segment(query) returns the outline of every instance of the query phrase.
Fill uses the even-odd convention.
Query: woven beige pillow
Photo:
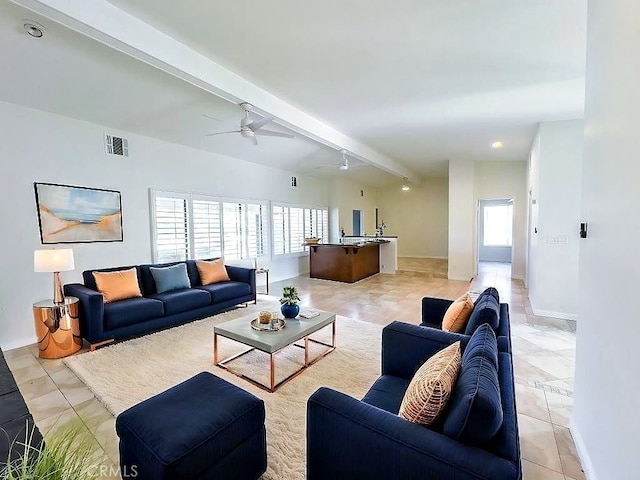
[[[207,285],[230,280],[223,259],[222,258],[212,261],[197,261],[196,265],[200,275],[202,285]]]
[[[131,298],[140,297],[142,296],[139,286],[136,267],[129,269],[110,272],[104,272],[92,271],[94,277],[97,289],[103,295],[105,303]]]
[[[445,313],[442,324],[442,330],[450,332],[462,333],[465,329],[474,307],[474,303],[471,299],[468,293],[455,300],[449,307]]]
[[[432,424],[444,408],[449,398],[456,380],[461,361],[460,341],[458,341],[435,354],[422,365],[415,374],[406,391],[398,415],[409,421],[426,425]]]

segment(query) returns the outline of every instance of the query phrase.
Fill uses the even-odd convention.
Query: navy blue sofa
[[[501,351],[511,351],[510,321],[509,316],[509,308],[507,303],[500,303],[499,294],[495,288],[489,287],[480,294],[474,303],[474,307],[472,313],[465,330],[461,335],[470,336],[482,323],[488,323],[493,329],[498,339],[498,344]],[[424,297],[422,300],[422,326],[433,328],[441,330],[444,316],[446,311],[453,302],[452,300],[430,297]]]
[[[64,286],[65,295],[79,297],[79,319],[81,335],[90,343],[92,350],[99,346],[113,341],[137,336],[209,316],[239,304],[256,300],[255,269],[227,265],[226,270],[231,280],[202,286],[195,259],[186,261],[161,264],[149,264],[82,271],[84,284],[68,284]],[[102,295],[98,292],[92,271],[110,272],[136,268],[142,297],[128,299],[105,303]],[[171,266],[179,263],[186,263],[191,287],[157,294],[156,286],[150,268]]]
[[[382,330],[382,374],[361,401],[323,386],[309,398],[307,406],[307,479],[357,479],[518,480],[522,477],[516,410],[512,358],[509,352],[499,351],[495,335],[489,327],[482,326],[471,336],[458,335],[395,321]],[[463,350],[462,366],[449,402],[435,424],[428,427],[407,421],[398,415],[403,396],[413,376],[424,360],[459,339]],[[485,367],[492,371],[494,378],[482,371]],[[487,402],[485,394],[493,400]]]

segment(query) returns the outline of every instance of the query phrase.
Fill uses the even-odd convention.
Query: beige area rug
[[[245,380],[213,365],[213,325],[263,310],[277,310],[279,303],[261,302],[246,308],[241,308],[178,327],[67,358],[63,361],[79,377],[114,416],[131,406],[203,371],[209,371],[254,394],[265,401],[266,410],[268,468],[263,479],[304,479],[306,471],[306,402],[310,395],[320,386],[327,386],[358,398],[362,397],[380,373],[381,326],[337,316],[337,349],[273,393],[268,393],[254,386]],[[246,374],[266,383],[269,365],[269,356],[260,352],[253,352],[237,359],[230,365]],[[304,362],[304,349],[290,346],[276,356],[276,380],[284,378]],[[220,359],[247,349],[238,343],[219,337]],[[311,336],[326,342],[330,340],[331,326]]]

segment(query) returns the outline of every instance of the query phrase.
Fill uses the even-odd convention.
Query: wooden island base
[[[310,245],[310,277],[343,282],[352,283],[380,272],[380,264],[379,243],[366,243],[361,245],[335,244],[326,244]]]

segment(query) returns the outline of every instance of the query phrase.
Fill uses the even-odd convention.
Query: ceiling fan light
[[[340,164],[339,167],[340,170],[348,170],[348,164]]]
[[[404,191],[408,191],[410,190],[410,186],[405,184],[403,184],[401,188],[403,192]]]

